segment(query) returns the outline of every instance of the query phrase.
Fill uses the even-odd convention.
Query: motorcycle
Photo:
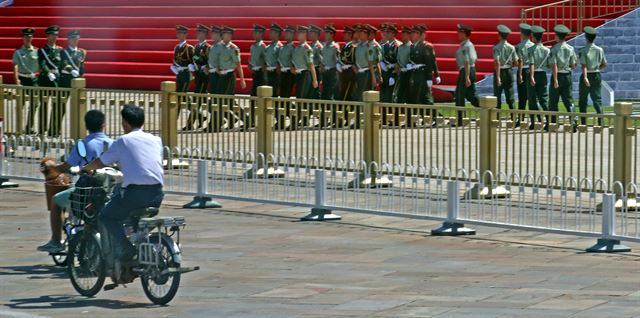
[[[180,244],[180,232],[186,225],[185,217],[158,217],[159,208],[149,207],[133,211],[124,223],[125,231],[129,240],[137,250],[137,259],[125,262],[115,259],[110,237],[105,227],[98,222],[99,211],[105,206],[114,190],[122,181],[122,173],[112,168],[104,168],[95,171],[92,175],[84,175],[76,184],[75,190],[71,195],[71,214],[82,221],[82,225],[75,227],[77,233],[72,235],[69,242],[67,266],[72,285],[79,294],[89,297],[96,295],[101,289],[110,290],[132,282],[139,277],[145,294],[154,304],[164,305],[171,301],[178,291],[181,275],[192,271],[199,270],[199,266],[191,267],[182,267],[182,256]],[[77,143],[80,156],[86,156],[86,151],[82,143]],[[108,275],[113,283],[105,285],[105,280]]]

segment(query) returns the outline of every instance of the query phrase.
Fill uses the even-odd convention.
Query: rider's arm
[[[100,159],[96,159],[91,162],[83,167],[82,168],[81,170],[85,172],[88,172],[106,167],[102,162]]]
[[[72,166],[69,163],[65,162],[53,167],[53,169],[59,173],[64,173],[69,170]]]

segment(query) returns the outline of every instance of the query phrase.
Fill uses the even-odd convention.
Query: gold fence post
[[[273,89],[271,86],[261,86],[257,88],[257,99],[255,103],[255,109],[257,118],[256,131],[256,147],[255,160],[257,161],[256,170],[252,169],[246,172],[245,176],[250,178],[255,177],[265,177],[264,173],[267,173],[266,177],[284,177],[284,171],[272,167],[273,162],[270,159],[273,154],[273,139],[274,109],[272,97]]]
[[[363,115],[362,148],[363,160],[366,164],[368,169],[371,169],[369,176],[365,176],[363,170],[358,179],[350,182],[349,187],[356,187],[383,186],[381,187],[391,186],[392,182],[387,178],[382,178],[377,175],[377,171],[373,170],[372,163],[376,162],[379,168],[381,167],[380,146],[381,113],[379,104],[380,100],[380,93],[377,91],[365,91],[363,94]],[[356,181],[359,183],[356,186]]]
[[[172,81],[163,81],[161,84],[161,101],[160,105],[161,109],[161,136],[164,147],[169,147],[172,153],[175,146],[177,146],[177,108],[175,91],[176,93],[176,83]]]
[[[621,197],[625,194],[625,190],[628,184],[634,180],[631,179],[632,171],[632,164],[633,136],[635,133],[631,116],[633,109],[632,103],[627,102],[615,102],[614,107],[615,116],[614,123],[614,158],[613,162],[614,166],[614,184],[619,181],[624,188],[614,186],[614,192],[618,198],[615,204],[616,208],[621,209],[625,204],[629,208],[636,208],[636,200],[627,198],[627,202],[622,202]]]
[[[86,96],[86,80],[83,78],[76,78],[71,81],[71,96],[70,131],[70,138],[77,140],[83,138],[86,134],[86,129],[83,120],[84,115],[87,111]]]
[[[497,129],[500,123],[497,117],[498,113],[496,109],[497,99],[495,96],[480,97],[479,140],[479,181],[481,181],[482,187],[478,183],[465,194],[465,198],[478,199],[505,198],[511,194],[505,188],[497,185],[494,187],[493,183],[497,180]]]
[[[4,90],[3,77],[4,76],[0,75],[0,118],[2,118],[6,120],[5,113],[5,109],[4,104],[5,106],[4,97]]]

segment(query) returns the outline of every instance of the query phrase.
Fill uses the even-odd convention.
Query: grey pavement
[[[582,249],[593,244],[593,240],[560,235],[479,227],[477,237],[431,237],[427,232],[439,224],[429,221],[340,212],[344,220],[328,223],[308,223],[296,221],[308,212],[305,208],[222,200],[224,208],[207,210],[184,210],[179,207],[190,199],[169,194],[162,209],[162,215],[184,215],[189,224],[182,233],[185,266],[200,265],[202,270],[184,276],[177,297],[166,307],[150,305],[137,281],[127,287],[99,293],[96,298],[84,298],[75,293],[64,270],[55,267],[48,256],[34,250],[47,239],[49,231],[41,183],[21,182],[21,189],[0,189],[0,230],[5,236],[0,243],[4,256],[0,261],[0,317],[342,317],[640,317],[640,244],[628,244],[635,252],[620,254],[585,254]]]

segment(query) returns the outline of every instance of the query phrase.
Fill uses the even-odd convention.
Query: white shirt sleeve
[[[121,155],[123,151],[126,151],[123,138],[120,138],[114,141],[107,151],[100,156],[100,161],[105,165],[111,165],[120,161]]]

